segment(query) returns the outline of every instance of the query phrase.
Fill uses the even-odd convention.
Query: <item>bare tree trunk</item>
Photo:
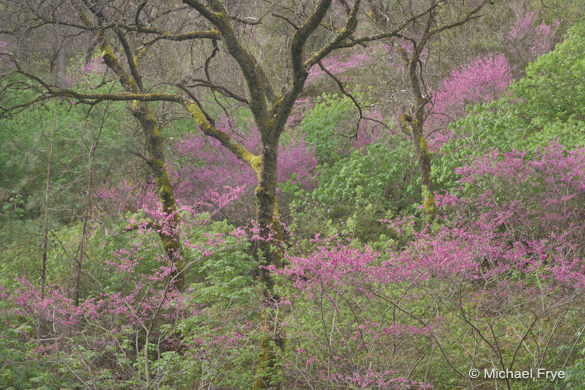
[[[80,242],[76,259],[75,277],[74,300],[74,305],[79,307],[79,303],[81,292],[81,283],[82,269],[83,257],[85,250],[85,245],[87,237],[87,229],[89,213],[88,214],[89,205],[89,201],[91,190],[91,182],[92,178],[91,169],[92,169],[90,164],[90,172],[88,175],[88,181],[85,206]]]
[[[88,157],[89,160],[88,165],[87,183],[84,206],[84,210],[82,228],[80,242],[76,259],[75,279],[74,300],[74,305],[78,307],[81,293],[81,287],[82,267],[87,237],[89,214],[90,205],[93,181],[93,161],[95,150],[97,146],[97,141],[90,149]]]
[[[264,259],[263,258],[264,265],[272,265],[280,269],[282,262],[282,251],[279,234],[281,227],[278,218],[278,210],[276,197],[277,175],[278,143],[278,138],[275,139],[263,140],[262,161],[259,177],[259,182],[255,192],[257,206],[256,215],[257,220],[262,230],[260,246]],[[268,290],[272,292],[273,284],[269,277],[269,272],[265,270],[261,269],[260,273],[261,281],[266,283]]]
[[[417,160],[421,182],[421,194],[424,216],[428,223],[435,218],[436,209],[431,171],[431,161],[426,139],[423,131],[424,117],[424,109],[426,104],[422,98],[420,104],[415,104],[415,114],[413,119],[410,115],[403,114],[399,119],[401,126],[408,132],[416,152]]]
[[[422,130],[422,125],[420,129],[413,129],[418,126],[413,126],[412,140],[416,150],[419,168],[419,172],[421,181],[421,193],[424,215],[430,221],[435,218],[436,210],[431,172],[431,162],[426,140]]]
[[[74,298],[74,305],[78,307],[81,294],[81,283],[83,258],[85,251],[86,242],[88,237],[88,225],[93,187],[93,164],[96,150],[97,150],[100,140],[102,131],[106,120],[107,112],[104,112],[95,142],[93,141],[94,135],[92,130],[90,135],[92,140],[88,155],[88,166],[86,191],[84,205],[82,229],[76,262]]]
[[[435,219],[436,209],[432,182],[431,169],[431,162],[426,139],[424,134],[425,108],[430,101],[429,97],[423,93],[423,86],[417,73],[420,60],[420,53],[421,47],[413,47],[413,54],[409,55],[404,49],[399,46],[399,51],[404,61],[408,75],[411,93],[414,102],[412,108],[413,117],[406,115],[402,115],[400,119],[401,124],[410,135],[417,155],[421,184],[421,194],[425,222],[430,222]]]

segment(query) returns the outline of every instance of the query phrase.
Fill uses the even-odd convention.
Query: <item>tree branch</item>
[[[207,116],[197,102],[192,102],[184,101],[184,105],[187,110],[200,128],[206,135],[214,138],[220,142],[225,147],[229,150],[241,160],[248,164],[257,174],[259,176],[260,172],[262,157],[255,155],[247,150],[246,148],[238,144],[231,136],[212,125]]]
[[[122,32],[118,28],[115,31],[122,45],[130,70],[130,71],[138,89],[141,91],[143,90],[142,76],[140,74],[138,68],[138,60],[136,56],[133,52],[127,40]]]
[[[238,39],[229,21],[230,17],[227,11],[223,5],[219,0],[209,0],[210,8],[205,7],[199,0],[183,0],[183,2],[191,6],[216,27],[219,31],[226,46],[228,52],[236,61],[245,78],[250,96],[250,108],[256,120],[257,124],[261,127],[267,127],[267,100],[274,100],[274,96],[263,70],[262,70],[254,56],[247,51]]]
[[[202,79],[192,79],[191,81],[199,84],[186,85],[186,87],[194,88],[195,87],[203,87],[211,89],[216,91],[227,97],[231,98],[245,104],[250,104],[248,99],[233,92],[226,88]]]

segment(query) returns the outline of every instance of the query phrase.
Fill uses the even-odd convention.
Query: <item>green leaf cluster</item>
[[[301,131],[303,136],[303,140],[314,147],[319,161],[324,162],[332,163],[340,159],[348,150],[347,145],[349,140],[348,136],[356,130],[351,129],[355,122],[357,115],[357,110],[350,98],[346,96],[341,97],[336,94],[329,94],[325,93],[319,97],[314,107],[305,114],[301,122]]]
[[[420,199],[420,195],[416,181],[418,177],[414,162],[414,152],[407,141],[396,137],[388,141],[393,147],[389,147],[384,143],[373,143],[362,149],[356,149],[348,156],[332,164],[323,164],[318,167],[317,186],[312,192],[298,191],[292,204],[294,221],[293,228],[302,226],[305,233],[314,234],[323,231],[324,226],[328,227],[328,234],[343,233],[368,241],[375,240],[387,229],[377,221],[391,216],[414,212]]]

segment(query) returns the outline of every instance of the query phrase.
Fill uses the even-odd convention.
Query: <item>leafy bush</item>
[[[350,151],[348,147],[349,141],[348,137],[353,133],[351,126],[355,121],[357,111],[351,99],[345,96],[341,97],[335,94],[324,94],[317,99],[317,103],[304,116],[300,124],[303,137],[304,140],[315,148],[319,162],[333,163]]]
[[[517,109],[529,124],[538,129],[542,128],[543,124],[558,121],[564,122],[570,120],[585,121],[585,22],[580,22],[568,31],[564,41],[557,45],[555,50],[541,56],[527,67],[526,77],[513,84],[512,89],[519,102]]]
[[[318,167],[317,185],[312,192],[300,191],[296,193],[296,198],[292,205],[295,226],[302,226],[305,234],[310,235],[320,232],[323,225],[329,226],[329,233],[347,233],[365,241],[376,240],[383,231],[378,220],[385,218],[389,215],[403,214],[415,211],[420,197],[416,184],[417,177],[412,154],[408,142],[397,138],[390,140],[391,148],[382,143],[373,143],[362,149],[356,149],[348,156],[331,165],[325,164]]]

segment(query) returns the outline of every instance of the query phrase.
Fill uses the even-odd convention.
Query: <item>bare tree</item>
[[[412,103],[408,110],[399,117],[399,123],[402,128],[411,139],[417,155],[421,185],[422,202],[425,216],[428,221],[434,219],[436,209],[431,171],[431,160],[428,149],[426,135],[423,130],[426,118],[429,113],[429,105],[433,100],[425,82],[425,62],[423,51],[431,45],[433,40],[446,31],[454,29],[480,17],[480,12],[489,2],[488,0],[472,1],[459,0],[431,1],[408,1],[401,4],[397,3],[384,4],[378,0],[369,0],[371,11],[370,15],[381,31],[386,31],[392,28],[394,18],[399,14],[406,12],[421,16],[414,19],[410,25],[400,33],[401,43],[394,44],[402,60],[408,80],[410,96]]]

